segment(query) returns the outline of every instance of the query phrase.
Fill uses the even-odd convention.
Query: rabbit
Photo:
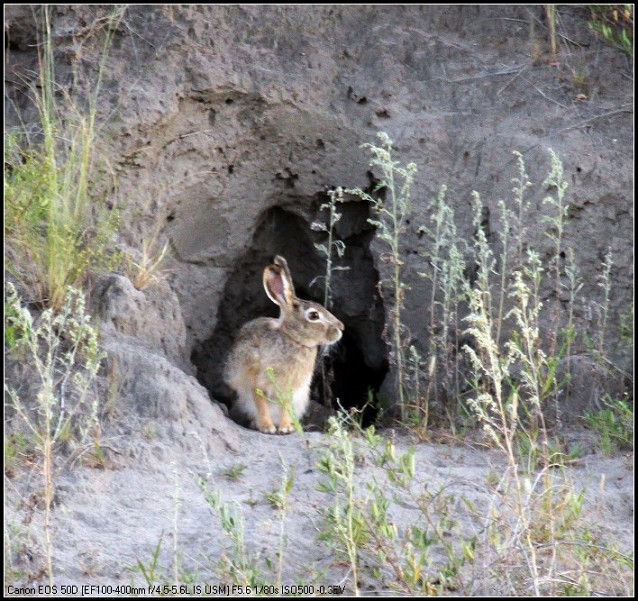
[[[320,304],[300,299],[296,296],[290,271],[286,260],[281,256],[276,256],[273,263],[263,269],[263,286],[269,298],[280,307],[280,318],[258,318],[245,324],[240,330],[230,351],[224,370],[224,381],[238,394],[231,413],[248,419],[250,427],[266,434],[288,434],[294,431],[291,409],[297,419],[301,419],[309,404],[310,387],[319,346],[334,344],[342,338],[344,324]]]

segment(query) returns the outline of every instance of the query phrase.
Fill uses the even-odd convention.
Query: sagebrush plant
[[[542,216],[542,220],[547,226],[544,234],[552,241],[553,253],[550,263],[550,268],[553,272],[555,301],[554,302],[552,332],[550,352],[555,356],[558,345],[558,334],[560,330],[562,314],[562,307],[561,300],[562,294],[563,258],[565,254],[563,250],[563,240],[569,208],[567,197],[568,184],[565,180],[563,166],[559,157],[553,150],[549,149],[551,160],[551,171],[543,183],[552,192],[543,199],[543,204],[549,206],[550,212]]]
[[[36,386],[34,397],[24,398],[21,391],[5,384],[11,407],[15,412],[15,427],[20,428],[30,437],[42,460],[42,471],[44,482],[44,528],[46,568],[49,580],[53,583],[53,535],[51,517],[51,507],[55,490],[55,456],[62,443],[80,448],[89,438],[99,436],[99,399],[92,386],[105,356],[99,345],[98,332],[86,310],[83,294],[76,289],[68,288],[65,300],[57,313],[51,308],[46,310],[36,319],[22,302],[14,286],[9,282],[7,304],[7,325],[13,329],[13,346],[9,352],[15,354],[33,369]]]
[[[405,353],[408,346],[410,337],[402,318],[406,288],[402,273],[405,264],[402,258],[401,236],[406,232],[406,224],[411,208],[411,189],[417,170],[416,164],[410,163],[404,166],[393,158],[393,142],[386,133],[380,131],[378,135],[380,146],[368,143],[361,147],[369,149],[372,156],[370,166],[377,169],[380,175],[380,180],[371,194],[364,191],[359,188],[346,190],[347,193],[353,194],[371,203],[375,217],[367,219],[369,223],[375,227],[377,238],[389,248],[388,252],[381,253],[380,258],[382,262],[391,265],[391,274],[388,281],[382,281],[382,288],[391,288],[391,303],[388,338],[391,348],[391,359],[396,368],[396,393],[401,419],[406,420],[409,401]],[[371,195],[383,191],[386,197]]]
[[[603,262],[603,269],[598,282],[598,286],[603,290],[603,297],[602,301],[599,305],[600,309],[600,320],[598,329],[597,344],[596,350],[600,359],[603,360],[606,356],[606,343],[607,327],[609,316],[611,289],[612,291],[611,271],[613,263],[611,247],[607,253]]]
[[[571,390],[571,367],[572,347],[577,337],[576,329],[574,321],[574,313],[577,297],[583,286],[580,271],[576,262],[575,253],[573,249],[569,248],[567,252],[567,261],[565,267],[565,273],[568,283],[568,315],[567,324],[562,333],[565,344],[565,356],[567,359],[567,367],[565,387],[567,391]],[[559,408],[557,403],[556,421],[560,425],[561,421],[561,417]]]
[[[475,393],[468,403],[493,443],[504,452],[508,466],[497,488],[497,494],[485,532],[485,551],[496,554],[484,566],[495,578],[502,578],[506,574],[503,562],[507,559],[520,567],[507,571],[508,586],[512,594],[552,595],[565,591],[576,580],[581,590],[591,593],[595,586],[586,574],[596,562],[588,562],[584,572],[576,570],[567,576],[565,571],[576,555],[571,538],[583,535],[580,523],[584,493],[576,492],[574,485],[565,481],[558,471],[577,450],[564,452],[549,436],[545,418],[546,400],[556,396],[564,384],[557,379],[557,367],[573,340],[573,316],[570,309],[562,343],[555,332],[544,339],[540,328],[543,305],[541,295],[546,271],[537,252],[529,247],[524,259],[508,279],[507,288],[510,309],[506,315],[493,302],[491,275],[498,275],[493,254],[479,228],[475,239],[477,274],[470,293],[470,313],[465,319],[469,324],[467,331],[473,342],[464,346],[473,367]],[[556,197],[546,197],[546,202],[557,211],[546,220],[554,249],[548,272],[558,298],[561,294],[566,276],[570,300],[574,299],[580,288],[579,275],[573,257],[569,257],[565,267],[560,263],[567,205],[565,197],[566,186],[557,156],[551,152],[552,170],[546,182],[556,191]],[[560,310],[555,302],[551,317],[557,331],[561,319]],[[475,194],[475,228],[480,225],[479,197]],[[597,550],[605,561],[619,562],[602,547]],[[496,324],[502,319],[507,320],[507,336],[500,340],[502,331]],[[616,590],[612,579],[604,575],[599,580],[610,590]],[[609,269],[605,267],[602,278],[603,282],[609,281]]]
[[[447,390],[451,398],[458,398],[460,394],[460,375],[458,361],[460,355],[450,352],[458,346],[459,330],[456,326],[459,320],[459,305],[466,297],[464,282],[466,244],[457,233],[454,210],[446,201],[447,187],[442,186],[437,197],[429,204],[431,226],[424,225],[419,228],[419,233],[427,236],[429,244],[423,256],[427,258],[428,271],[420,272],[420,276],[429,279],[431,283],[431,294],[428,308],[429,316],[429,349],[425,361],[428,384],[424,395],[414,394],[415,401],[421,415],[421,424],[427,428],[431,400],[438,402],[441,388]],[[415,382],[419,382],[420,374],[416,375]]]
[[[117,211],[108,210],[105,203],[96,199],[95,181],[99,179],[96,167],[97,123],[97,100],[106,58],[113,34],[123,14],[123,10],[115,9],[106,36],[96,82],[87,100],[88,108],[83,108],[67,89],[55,83],[53,37],[50,20],[50,8],[46,6],[41,9],[43,38],[39,40],[39,79],[28,85],[39,116],[39,135],[37,141],[27,135],[26,131],[5,135],[5,216],[7,248],[7,268],[21,283],[30,301],[59,310],[64,302],[67,286],[82,287],[93,272],[111,269],[122,261],[119,253],[111,250],[111,243],[118,226]]]

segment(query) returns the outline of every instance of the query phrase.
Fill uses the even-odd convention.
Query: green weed
[[[632,449],[634,433],[633,426],[633,406],[626,397],[622,399],[612,399],[608,395],[601,400],[605,408],[598,411],[586,412],[585,421],[599,434],[601,449],[605,455],[610,455],[620,450]]]
[[[243,475],[247,465],[239,463],[232,466],[222,471],[222,475],[227,479],[234,482],[240,480]]]
[[[589,5],[591,17],[588,23],[591,30],[595,32],[608,44],[621,50],[632,57],[634,51],[633,42],[634,16],[634,4],[626,4],[624,5]]]
[[[111,250],[113,238],[118,226],[117,212],[108,210],[105,204],[97,199],[94,184],[98,178],[95,157],[95,148],[97,143],[96,108],[104,62],[114,29],[108,29],[97,82],[88,103],[88,112],[84,111],[66,90],[55,84],[53,45],[48,6],[42,10],[44,38],[40,41],[39,80],[30,87],[39,115],[42,141],[36,146],[26,135],[5,135],[5,209],[8,270],[20,282],[32,302],[58,310],[62,307],[68,286],[82,288],[93,273],[112,269],[121,259],[119,253]],[[116,11],[114,23],[121,19],[121,13]],[[62,97],[65,111],[57,104]]]

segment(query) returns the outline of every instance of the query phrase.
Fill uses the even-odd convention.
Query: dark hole
[[[225,104],[228,105],[232,105],[234,102],[234,100],[230,98],[228,98],[225,100]]]
[[[232,164],[228,166],[228,172],[229,174],[233,174],[234,170],[234,164],[233,166]]]
[[[388,372],[388,365],[386,360],[377,366],[369,366],[363,352],[346,320],[343,338],[329,354],[318,361],[323,362],[330,377],[330,389],[327,395],[324,389],[324,383],[321,376],[322,370],[318,368],[313,384],[314,398],[321,399],[328,398],[332,408],[336,410],[342,407],[347,410],[355,409],[362,412],[362,426],[366,427],[374,423],[379,414],[379,408],[376,403],[376,396]]]
[[[166,219],[167,222],[172,222],[175,218],[175,217],[174,213],[172,213],[168,215]]]
[[[345,323],[343,339],[331,348],[330,356],[324,359],[330,366],[333,377],[328,390],[324,391],[319,369],[314,377],[311,398],[317,402],[337,407],[337,398],[345,409],[355,408],[364,410],[364,422],[368,424],[374,421],[378,411],[371,405],[364,409],[370,396],[375,397],[387,373],[387,350],[382,338],[384,309],[377,291],[378,278],[368,246],[374,234],[367,222],[369,207],[363,203],[344,203],[338,236],[346,241],[346,254],[340,263],[351,270],[335,272],[333,279],[333,304],[331,311]],[[262,285],[262,270],[277,253],[287,257],[298,297],[323,303],[323,289],[320,283],[309,285],[326,271],[324,261],[316,252],[314,244],[322,239],[319,234],[312,231],[304,219],[280,207],[275,207],[266,211],[256,229],[250,248],[229,275],[218,311],[217,326],[211,336],[193,348],[191,359],[197,370],[197,377],[215,399],[230,404],[234,395],[222,380],[223,367],[235,334],[244,323],[258,317],[278,317],[279,308],[267,298]],[[325,192],[317,195],[318,204],[325,201]],[[347,306],[348,314],[342,310]]]
[[[363,96],[365,97],[361,97],[358,101],[357,99],[357,104],[358,104],[362,105],[367,103],[367,97]]]

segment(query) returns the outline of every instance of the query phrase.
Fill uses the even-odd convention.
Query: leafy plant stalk
[[[405,327],[402,320],[402,310],[404,303],[405,292],[407,287],[402,278],[401,237],[405,230],[405,223],[411,207],[411,188],[417,169],[415,163],[410,163],[403,167],[393,157],[393,148],[392,141],[386,133],[381,132],[377,135],[380,140],[380,147],[367,143],[362,146],[369,149],[372,155],[371,166],[379,169],[381,178],[374,192],[383,190],[390,196],[387,201],[380,197],[374,197],[360,189],[346,190],[346,192],[354,194],[371,203],[376,214],[375,218],[369,218],[368,222],[377,228],[377,237],[389,247],[389,252],[381,255],[381,262],[391,265],[390,285],[392,290],[393,300],[390,316],[390,339],[392,354],[396,368],[396,392],[402,421],[407,418],[408,399],[405,349],[409,346]]]

